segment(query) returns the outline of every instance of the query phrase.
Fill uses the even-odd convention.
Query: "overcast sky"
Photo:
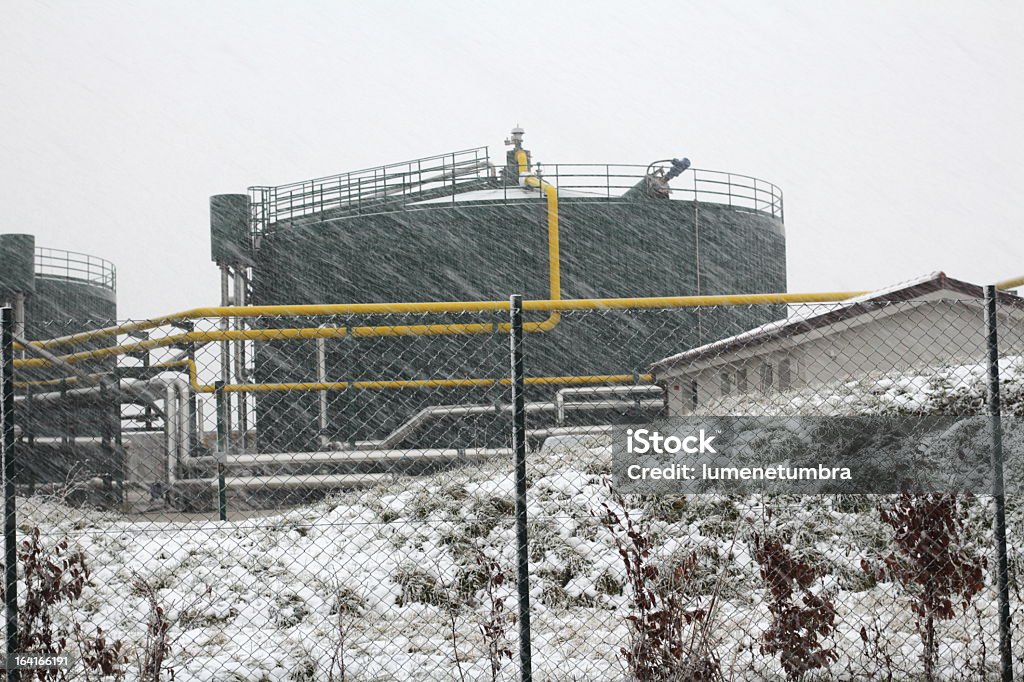
[[[85,251],[115,261],[119,275],[119,314],[138,318],[219,301],[217,270],[209,260],[208,197],[260,184],[277,184],[484,144],[498,155],[510,127],[521,123],[536,161],[641,163],[686,154],[697,167],[757,175],[785,191],[790,291],[874,288],[936,269],[979,283],[1024,274],[1024,133],[1024,5],[1017,2],[780,2],[338,2],[107,2],[6,0],[0,13],[0,171],[4,232],[34,232],[38,245]]]

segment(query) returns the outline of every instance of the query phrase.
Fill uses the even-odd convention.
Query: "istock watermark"
[[[673,454],[684,452],[690,454],[717,453],[712,444],[716,436],[708,436],[703,428],[698,434],[682,437],[672,435],[664,436],[659,431],[642,428],[637,429],[627,428],[626,432],[627,442],[627,452],[631,454],[645,454],[651,452],[662,454]]]
[[[698,417],[661,420],[650,424],[622,426],[613,431],[613,480],[618,491],[625,494],[762,492],[804,494],[844,493],[887,494],[903,490],[988,493],[991,489],[988,418],[980,416],[885,416],[841,417]],[[1016,489],[1020,445],[1024,440],[1024,432],[1016,430],[1020,420],[1005,421],[1007,492]]]

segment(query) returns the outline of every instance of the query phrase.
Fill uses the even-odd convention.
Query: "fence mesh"
[[[68,651],[77,659],[67,670],[33,671],[34,679],[219,680],[513,680],[520,676],[514,469],[508,312],[198,319],[161,325],[121,325],[116,334],[81,336],[108,323],[49,325],[32,348],[17,350],[16,380],[19,650],[44,654]],[[988,370],[984,307],[979,299],[821,304],[527,312],[522,349],[526,371],[527,512],[532,667],[535,680],[1000,679],[992,496],[962,492],[797,495],[760,491],[623,495],[613,483],[613,439],[624,429],[671,418],[739,417],[968,416],[985,414]],[[1007,486],[1020,482],[1014,463],[1021,437],[1012,418],[1024,414],[1024,307],[1009,297],[998,306]],[[1014,659],[1024,656],[1019,576],[1024,514],[1015,496],[1006,499]]]

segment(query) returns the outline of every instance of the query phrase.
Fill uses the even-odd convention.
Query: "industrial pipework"
[[[508,301],[451,302],[292,305],[232,306],[197,308],[165,316],[42,341],[30,341],[29,345],[42,348],[70,345],[173,324],[188,320],[274,316],[359,315],[417,313],[454,313],[508,311]],[[270,340],[409,335],[413,336],[437,333],[451,325],[436,324],[430,325],[279,328],[181,332],[157,339],[138,341],[62,355],[59,359],[70,363],[128,354],[186,343],[204,343],[239,340],[265,341]],[[834,292],[713,295],[629,298],[529,300],[523,302],[523,311],[564,311],[675,308],[772,304],[837,302],[868,293],[868,291],[840,291]],[[489,334],[508,331],[508,323],[479,323],[471,333]],[[42,358],[15,360],[15,366],[20,368],[52,366],[52,362]]]
[[[549,288],[549,299],[555,301],[561,299],[558,190],[555,186],[542,180],[538,175],[534,175],[530,170],[530,153],[522,147],[524,130],[518,126],[512,129],[510,137],[506,142],[514,147],[508,154],[514,160],[515,176],[521,186],[540,190],[545,194],[548,228]],[[556,326],[560,320],[560,313],[556,310],[551,310],[548,319],[541,322],[524,324],[524,332],[548,331]]]
[[[670,181],[677,177],[691,166],[690,160],[684,157],[680,159],[676,158],[669,160],[657,161],[653,162],[648,166],[646,174],[630,189],[623,195],[623,199],[630,200],[669,200],[671,195]]]

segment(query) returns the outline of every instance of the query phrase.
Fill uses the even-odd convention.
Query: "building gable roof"
[[[915,300],[936,292],[945,291],[956,294],[959,299],[981,299],[984,295],[984,287],[949,277],[943,272],[935,272],[831,305],[826,312],[818,312],[821,306],[814,306],[813,310],[797,314],[759,326],[734,336],[723,339],[662,359],[651,366],[651,371],[657,374],[673,368],[687,365],[701,360],[775,340],[805,333],[878,310],[894,303]],[[999,292],[1000,301],[1024,308],[1024,300],[1012,294]]]

